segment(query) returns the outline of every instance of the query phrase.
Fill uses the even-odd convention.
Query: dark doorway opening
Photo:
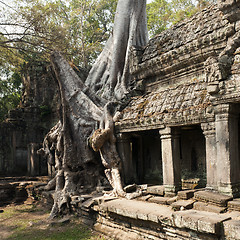
[[[206,187],[206,152],[205,137],[201,128],[199,125],[193,125],[191,126],[187,126],[181,127],[180,132],[180,152],[182,175],[182,180],[183,188],[187,188]]]
[[[133,133],[131,137],[132,161],[133,165],[135,180],[136,184],[153,184],[162,185],[162,167],[161,148],[161,144],[159,132],[158,130],[152,130],[150,131],[145,131]]]

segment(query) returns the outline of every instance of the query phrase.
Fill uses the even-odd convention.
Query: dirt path
[[[76,218],[72,218],[64,223],[60,221],[56,221],[52,222],[47,219],[49,214],[47,210],[40,206],[23,204],[24,205],[11,205],[4,207],[0,208],[3,212],[0,211],[0,240],[14,240],[12,239],[20,240],[76,240],[89,240],[87,239],[96,240],[101,240],[105,239],[105,238],[92,232],[90,229],[80,223],[80,221]]]

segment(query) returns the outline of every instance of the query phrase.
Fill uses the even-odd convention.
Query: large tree
[[[99,168],[95,167],[97,156],[94,151],[99,152],[102,164],[106,168],[105,174],[109,182],[113,189],[112,194],[123,197],[132,197],[123,190],[120,173],[120,159],[116,149],[114,131],[114,122],[119,117],[118,107],[130,90],[129,87],[131,79],[129,72],[129,53],[132,45],[143,46],[147,44],[146,0],[119,0],[114,22],[113,32],[106,44],[104,49],[93,66],[85,83],[81,80],[60,53],[56,52],[52,54],[51,59],[52,63],[58,82],[61,95],[62,113],[60,121],[50,132],[45,139],[43,152],[48,155],[49,161],[55,164],[56,172],[55,178],[48,184],[47,188],[55,187],[54,204],[51,214],[52,218],[64,210],[67,207],[72,195],[79,194],[80,185],[84,183],[85,187],[91,185],[92,188],[96,187],[97,182],[101,181],[102,177]]]

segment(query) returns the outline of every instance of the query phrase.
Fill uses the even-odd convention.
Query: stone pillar
[[[216,107],[215,121],[216,131],[217,154],[218,182],[218,191],[227,195],[235,197],[239,195],[240,185],[240,173],[239,175],[240,169],[239,159],[238,140],[238,131],[239,133],[238,124],[238,118],[235,110],[233,105],[229,104],[221,104]]]
[[[167,128],[162,129],[159,131],[161,139],[162,149],[162,155],[163,177],[163,182],[165,189],[165,194],[168,195],[171,193],[175,193],[179,190],[181,189],[181,171],[180,156],[180,152],[179,135],[175,130],[169,127],[165,127]]]
[[[202,122],[201,127],[205,136],[206,142],[206,168],[207,180],[207,184],[206,188],[209,189],[213,190],[217,190],[217,154],[216,143],[216,139],[215,122],[211,122],[209,123],[203,123]]]
[[[120,157],[122,161],[122,173],[125,184],[129,184],[132,183],[133,179],[132,180],[134,173],[133,174],[132,157],[132,152],[130,138],[129,134],[125,133],[121,133],[117,134],[117,149]]]

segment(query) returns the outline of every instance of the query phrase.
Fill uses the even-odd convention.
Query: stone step
[[[218,206],[222,207],[226,207],[227,206],[227,202],[232,200],[233,199],[232,197],[217,193],[208,191],[198,191],[194,193],[194,198],[195,200],[207,203],[211,203]]]
[[[233,201],[229,201],[228,204],[228,209],[234,211],[240,211],[240,199],[234,199]]]
[[[170,205],[178,200],[178,198],[179,197],[176,196],[172,197],[167,200],[167,204]]]
[[[234,220],[228,220],[230,221],[223,222],[224,230],[225,239],[232,240],[240,240],[240,221]]]
[[[146,189],[147,194],[151,194],[155,195],[164,196],[165,191],[164,190],[164,186],[162,185],[157,185],[155,186],[151,186],[147,187],[147,191]]]
[[[225,207],[221,207],[214,205],[206,203],[200,202],[195,202],[193,206],[193,209],[201,211],[211,212],[218,213],[223,213],[225,212],[227,208]]]
[[[167,205],[168,204],[167,201],[171,198],[167,197],[156,197],[154,196],[150,198],[149,197],[148,202],[160,204]]]
[[[193,207],[193,205],[195,201],[191,200],[179,200],[171,204],[172,209],[179,211],[179,210],[192,209]]]
[[[194,210],[187,210],[185,211],[180,211],[173,213],[173,217],[175,226],[181,228],[185,228],[200,232],[207,233],[215,234],[219,235],[221,233],[222,229],[222,222],[232,219],[228,216],[224,216],[219,214],[214,213],[210,213]]]
[[[197,191],[200,191],[197,189],[192,189],[188,190],[178,191],[178,195],[177,193],[178,198],[183,200],[187,200],[194,197],[194,193]]]
[[[147,200],[154,196],[151,195],[149,194],[147,195],[138,197],[137,199],[136,197],[136,200],[141,201],[149,201]]]

